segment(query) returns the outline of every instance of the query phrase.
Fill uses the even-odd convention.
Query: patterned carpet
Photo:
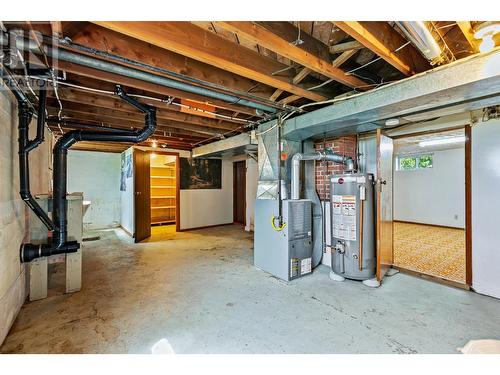
[[[394,222],[394,265],[425,274],[435,276],[462,283],[465,283],[465,230],[427,225]]]

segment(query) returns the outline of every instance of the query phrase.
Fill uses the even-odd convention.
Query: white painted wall
[[[83,192],[83,199],[92,201],[90,207],[87,211],[83,219],[85,229],[100,229],[104,228],[117,227],[120,222],[120,154],[113,153],[69,150],[68,155],[68,192]]]
[[[180,190],[180,230],[200,227],[232,223],[233,219],[233,167],[232,160],[227,158],[222,160],[222,189]]]
[[[22,241],[29,241],[27,223],[28,208],[19,195],[19,172],[17,139],[18,135],[17,128],[18,124],[16,100],[4,84],[0,82],[0,239],[0,344],[2,343],[27,296],[27,266],[19,262],[19,249]],[[51,155],[51,135],[46,131],[44,143],[30,153],[30,175],[31,191],[33,195],[47,193],[50,186],[50,176],[49,163]],[[30,138],[34,137],[36,125],[34,120],[30,127]]]
[[[477,292],[500,298],[500,196],[499,192],[500,180],[500,120],[491,120],[484,123],[479,123],[472,128],[472,251],[473,287]]]
[[[120,195],[120,204],[121,208],[120,213],[120,226],[132,235],[135,233],[135,219],[134,202],[134,188],[133,167],[133,158],[132,160],[132,176],[126,179],[126,191],[119,191]],[[122,155],[132,155],[132,159],[133,157],[133,148],[131,147],[122,153]],[[121,174],[121,155],[120,157],[120,164],[118,167],[118,173]]]
[[[464,147],[453,149],[433,152],[433,168],[410,171],[399,171],[394,168],[394,219],[396,220],[461,228],[465,228],[465,156]]]

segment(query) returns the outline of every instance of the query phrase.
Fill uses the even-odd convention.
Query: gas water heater
[[[376,261],[374,199],[374,174],[348,173],[333,175],[330,179],[330,199],[331,205],[330,209],[331,223],[331,268],[330,279],[337,281],[342,281],[346,278],[356,280],[361,280],[365,285],[375,287],[380,285],[376,278]]]

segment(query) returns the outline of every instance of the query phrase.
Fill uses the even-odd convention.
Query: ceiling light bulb
[[[480,44],[479,48],[480,52],[484,53],[487,52],[491,51],[495,46],[495,43],[492,35],[485,35]]]
[[[155,140],[152,141],[152,146],[153,148],[157,148],[157,141]]]

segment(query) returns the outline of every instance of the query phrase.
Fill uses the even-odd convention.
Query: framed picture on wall
[[[181,177],[180,184],[180,189],[222,189],[222,161],[219,159],[198,159],[180,158],[180,173]]]

